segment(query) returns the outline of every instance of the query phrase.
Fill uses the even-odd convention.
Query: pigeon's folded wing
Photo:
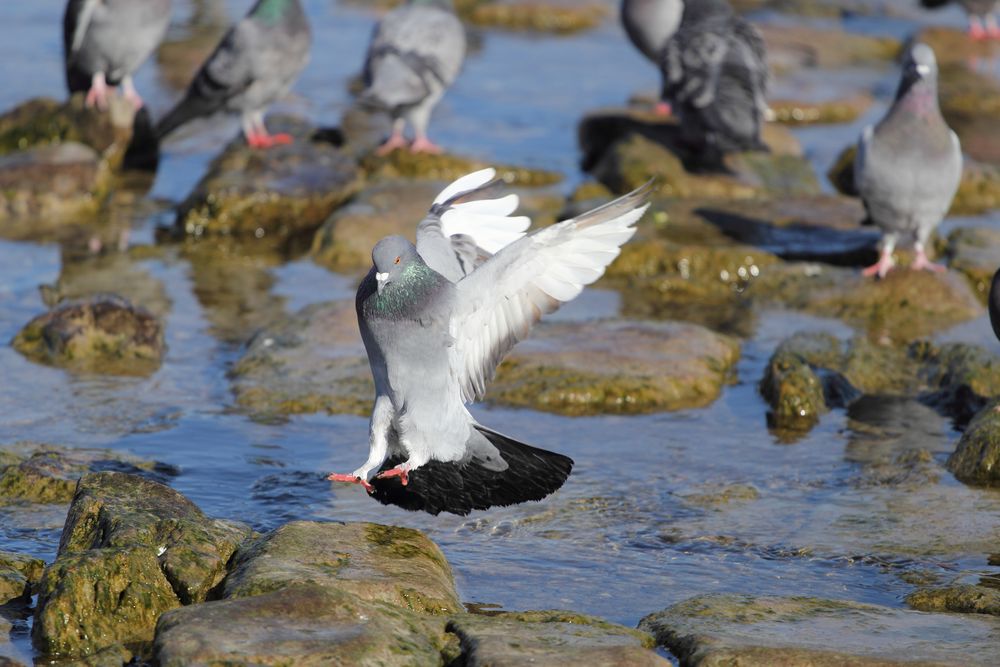
[[[198,74],[192,88],[196,88],[201,97],[218,101],[219,103],[247,89],[253,82],[253,73],[251,69],[252,58],[248,53],[253,49],[260,35],[254,22],[244,19],[235,25],[232,30],[228,33]]]
[[[678,35],[669,43],[665,52],[668,94],[676,101],[690,104],[698,108],[705,108],[714,101],[722,66],[726,58],[729,47],[726,35],[710,30],[700,30]]]
[[[650,183],[606,205],[577,217],[540,230],[505,247],[456,285],[456,305],[451,319],[450,332],[454,342],[452,349],[452,371],[467,402],[484,397],[487,382],[494,376],[496,367],[507,353],[541,317],[576,297],[585,286],[596,281],[619,253],[620,247],[634,235],[636,223],[648,207],[646,203],[651,187]]]
[[[64,51],[67,62],[71,62],[80,48],[82,44],[94,13],[100,4],[100,0],[69,0],[64,18]]]

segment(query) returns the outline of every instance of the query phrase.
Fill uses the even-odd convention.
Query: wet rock
[[[930,616],[916,612],[846,601],[801,597],[757,597],[748,595],[716,594],[699,596],[645,617],[639,624],[640,629],[650,632],[685,665],[709,665],[738,664],[743,666],[774,665],[825,667],[848,664],[862,666],[965,664],[992,665],[1000,656],[1000,648],[987,639],[993,626],[985,621],[942,615]]]
[[[97,154],[93,149],[75,141],[60,144],[35,147],[0,157],[0,225],[10,226],[16,221],[44,220],[47,227],[55,221],[64,221],[93,214],[97,211],[99,200],[107,186],[108,175]]]
[[[707,405],[717,397],[739,355],[739,345],[735,340],[692,324],[612,321],[585,324],[549,323],[537,327],[530,338],[520,343],[500,367],[496,381],[488,388],[488,401],[572,415],[617,413],[634,414]]]
[[[994,77],[973,70],[964,64],[955,63],[941,67],[939,96],[942,114],[949,125],[959,136],[964,152],[976,160],[1000,165],[1000,139],[995,130],[995,120],[1000,110],[1000,85]]]
[[[455,590],[450,569],[440,549],[419,531],[407,528],[364,523],[326,523],[296,521],[284,525],[237,551],[222,591],[225,598],[242,598],[260,595],[300,584],[346,593],[359,601],[388,603],[414,612],[434,614],[452,613],[462,608]]]
[[[923,588],[907,596],[906,601],[909,606],[920,611],[987,614],[996,616],[1000,616],[1000,590],[982,585],[967,584],[935,588]]]
[[[373,181],[422,179],[434,181],[446,184],[472,172],[489,167],[496,168],[498,178],[503,180],[509,185],[527,187],[540,187],[557,184],[563,180],[559,173],[544,170],[505,165],[500,165],[448,154],[437,154],[415,153],[405,150],[396,150],[384,156],[369,154],[362,160],[361,167],[369,181]]]
[[[368,363],[358,329],[353,299],[309,306],[297,314],[258,333],[249,343],[246,351],[230,372],[231,386],[238,405],[260,416],[310,413],[320,411],[335,413],[366,415],[370,413],[374,390]]]
[[[353,158],[324,138],[317,138],[315,130],[300,121],[278,118],[271,120],[271,131],[290,133],[295,139],[292,144],[259,150],[249,148],[242,137],[235,139],[211,165],[206,175],[179,208],[176,226],[190,236],[229,235],[253,239],[284,239],[311,232],[339,205],[349,199],[360,186],[360,174]]]
[[[104,112],[84,106],[84,94],[76,94],[66,103],[47,98],[37,98],[26,101],[0,116],[0,156],[37,147],[76,143],[84,144],[113,162],[120,158],[131,138],[134,113],[132,105],[117,94],[109,97],[109,110]]]
[[[912,42],[919,42],[927,44],[933,48],[940,64],[960,64],[964,65],[980,59],[988,60],[1000,53],[995,42],[988,40],[976,40],[970,39],[967,31],[941,26],[928,26],[923,28],[912,37]]]
[[[572,664],[606,667],[647,666],[669,665],[667,661],[651,651],[653,640],[648,634],[579,614],[557,611],[533,611],[480,615],[466,614],[454,617],[448,622],[448,631],[457,635],[461,643],[461,664],[473,667],[492,665],[523,665],[554,666]]]
[[[137,248],[134,255],[114,248],[97,255],[67,242],[62,248],[59,278],[54,282],[40,287],[45,304],[51,308],[63,302],[72,302],[114,293],[133,303],[139,303],[153,315],[162,320],[170,313],[172,304],[164,284],[161,280],[153,276],[143,262],[142,250]],[[103,243],[96,234],[85,240],[81,239],[80,244]]]
[[[971,283],[976,294],[984,301],[987,297],[993,274],[1000,265],[1000,231],[989,227],[967,227],[954,230],[948,237],[948,246],[949,266],[967,277]]]
[[[873,102],[873,98],[868,93],[861,93],[848,98],[824,101],[804,101],[783,99],[769,100],[768,105],[772,112],[774,121],[786,125],[795,126],[817,124],[830,124],[849,123],[853,122],[868,110]]]
[[[59,366],[78,372],[124,375],[148,375],[159,367],[165,351],[162,326],[159,320],[144,309],[114,295],[103,295],[86,300],[64,303],[28,323],[11,341],[14,348],[33,361]]]
[[[560,34],[570,34],[595,27],[601,23],[610,13],[606,4],[599,2],[538,2],[534,0],[522,1],[501,0],[478,4],[464,15],[472,24],[485,27],[518,30],[526,30]]]
[[[836,68],[892,61],[896,59],[901,50],[900,41],[886,37],[874,37],[838,30],[831,30],[801,25],[789,25],[785,23],[757,25],[766,44],[769,66],[778,73],[803,68]]]
[[[983,409],[971,422],[959,441],[954,452],[948,459],[948,467],[958,479],[968,484],[983,485],[997,485],[1000,481],[1000,405],[992,404]]]
[[[726,507],[732,505],[739,505],[759,500],[760,493],[756,487],[750,484],[717,484],[709,483],[700,486],[697,491],[681,494],[682,500],[691,506],[708,509],[714,509]]]
[[[763,139],[773,148],[771,153],[757,152],[728,155],[724,165],[730,173],[694,173],[688,170],[699,168],[700,153],[693,152],[686,145],[675,120],[666,120],[631,109],[614,109],[592,112],[579,123],[578,136],[583,155],[581,167],[613,192],[622,194],[640,186],[651,178],[656,178],[661,197],[748,199],[770,195],[818,194],[819,186],[811,166],[799,153],[797,142],[790,142],[781,130],[768,125]]]
[[[12,601],[29,597],[33,585],[37,584],[46,565],[42,560],[23,555],[5,551],[0,551],[0,606]]]

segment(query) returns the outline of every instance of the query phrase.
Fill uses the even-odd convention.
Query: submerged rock
[[[23,328],[11,342],[14,348],[33,361],[65,367],[73,371],[122,375],[145,375],[154,372],[159,366],[165,352],[163,329],[159,320],[144,309],[114,295],[103,295],[84,300],[60,304],[46,314],[36,317]]]
[[[492,614],[487,616],[468,614],[453,617],[448,624],[448,631],[457,635],[461,643],[461,664],[470,667],[483,667],[497,665],[533,665],[541,667],[575,664],[597,667],[651,667],[671,664],[650,650],[654,639],[647,634],[584,615],[559,611],[533,611]]]
[[[651,633],[685,665],[712,665],[737,664],[747,667],[770,665],[829,667],[848,664],[869,667],[945,664],[989,665],[1000,659],[1000,649],[991,639],[993,624],[941,614],[930,616],[917,612],[845,601],[803,597],[758,597],[747,595],[715,594],[695,597],[643,618],[638,627]]]
[[[179,208],[176,226],[190,236],[229,235],[253,239],[271,238],[284,239],[315,230],[335,208],[350,198],[360,186],[360,175],[356,162],[348,154],[301,122],[279,118],[271,122],[273,132],[288,132],[295,138],[293,143],[264,151],[249,148],[242,137],[235,139],[211,165],[207,173]]]
[[[583,324],[551,323],[540,325],[528,339],[519,344],[499,369],[496,380],[488,389],[488,399],[497,403],[573,415],[620,413],[631,414],[705,406],[717,398],[739,356],[739,345],[735,340],[693,324],[636,322],[610,320]]]
[[[1000,485],[1000,404],[994,403],[982,409],[971,422],[959,441],[954,452],[948,459],[948,467],[958,479],[968,484],[981,485]]]
[[[967,584],[943,587],[923,588],[905,597],[907,604],[913,608],[922,611],[987,614],[996,616],[1000,616],[1000,590],[988,586]]]
[[[51,225],[53,220],[66,221],[96,213],[101,195],[105,192],[108,182],[108,173],[101,163],[98,154],[91,148],[75,141],[60,144],[40,146],[0,157],[0,225],[11,225],[14,220],[44,220],[46,225]]]
[[[42,560],[23,555],[5,551],[0,551],[0,606],[12,601],[29,597],[33,586],[39,582],[46,564]]]

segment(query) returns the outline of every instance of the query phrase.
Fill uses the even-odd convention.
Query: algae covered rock
[[[848,664],[860,667],[955,664],[986,665],[995,663],[1000,656],[1000,647],[986,638],[991,632],[992,623],[942,614],[931,616],[917,612],[846,601],[804,597],[770,597],[729,594],[710,594],[695,597],[643,618],[638,627],[651,633],[685,665],[739,665],[747,667],[774,665],[829,667]]]
[[[910,607],[922,611],[987,614],[1000,617],[1000,590],[995,588],[983,585],[964,584],[951,586],[922,588],[906,597],[906,602]]]
[[[68,142],[60,144],[38,146],[18,152],[0,156],[0,226],[16,220],[43,220],[49,225],[54,220],[72,220],[95,213],[108,183],[108,175],[97,154],[92,148],[76,142]]]
[[[563,2],[528,0],[495,0],[477,4],[463,15],[473,24],[485,27],[535,31],[560,34],[570,34],[595,27],[601,23],[610,13],[606,4],[599,2]]]
[[[770,359],[760,386],[761,393],[771,406],[768,418],[772,426],[794,430],[806,430],[812,427],[827,410],[823,380],[814,368],[822,363],[815,357],[838,356],[840,343],[831,336],[795,336],[782,342]],[[838,360],[828,365],[838,366]]]
[[[462,608],[455,591],[450,569],[440,549],[419,531],[407,528],[365,523],[323,523],[299,521],[286,524],[241,549],[236,555],[223,589],[224,598],[240,598],[259,595],[302,583],[347,593],[358,600],[384,602],[416,612],[434,614],[452,613]]]
[[[735,340],[693,324],[619,321],[610,320],[583,324],[549,323],[537,327],[530,338],[520,343],[498,370],[497,379],[488,389],[487,399],[493,402],[573,415],[619,413],[634,414],[707,405],[717,398],[739,356],[739,345]]]
[[[365,156],[361,163],[361,167],[369,181],[403,180],[411,180],[415,179],[436,181],[445,184],[455,180],[469,173],[489,167],[496,169],[498,178],[510,185],[526,187],[542,187],[556,184],[562,181],[562,176],[556,172],[508,165],[497,165],[479,160],[448,154],[415,153],[405,150],[395,150],[383,156],[372,153]],[[433,198],[426,203],[425,212],[429,207]]]
[[[445,647],[443,623],[385,603],[364,601],[349,593],[332,587],[291,584],[287,587],[250,597],[209,602],[167,612],[159,620],[154,648],[156,664],[171,667],[194,664],[231,665],[328,665],[341,666],[410,665],[417,667],[443,663],[442,652]]]
[[[295,142],[263,151],[248,147],[242,137],[234,140],[210,166],[208,172],[178,209],[177,226],[189,236],[228,235],[252,239],[273,238],[284,239],[315,230],[334,209],[351,197],[360,185],[360,174],[353,158],[328,140],[300,122],[278,119],[271,129],[292,134]]]
[[[30,597],[32,588],[40,579],[45,567],[44,561],[20,554],[0,550],[0,606],[14,600]]]
[[[114,295],[103,295],[80,301],[62,303],[47,313],[36,317],[19,332],[12,342],[13,347],[33,361],[65,367],[74,371],[123,375],[147,375],[157,369],[165,352],[162,326],[159,320],[144,309]]]
[[[573,664],[601,667],[651,667],[671,664],[651,651],[653,639],[650,635],[584,615],[559,611],[531,611],[482,615],[464,614],[450,618],[447,629],[459,637],[463,664],[469,667],[483,667],[493,665],[536,665],[540,667]]]
[[[325,412],[368,415],[375,395],[369,366],[358,330],[353,299],[309,306],[297,314],[262,330],[250,341],[245,352],[230,372],[231,385],[238,406],[259,415],[280,415]]]
[[[969,484],[982,485],[1000,485],[1000,405],[992,404],[984,409],[973,419],[959,441],[954,452],[948,459],[948,467],[958,479]]]

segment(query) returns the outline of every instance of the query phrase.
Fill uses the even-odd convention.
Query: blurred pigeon
[[[934,9],[957,2],[964,8],[968,15],[968,33],[971,38],[978,41],[991,38],[1000,40],[1000,31],[995,14],[1000,0],[920,0],[922,7]]]
[[[408,120],[413,126],[414,140],[410,147],[413,152],[441,153],[441,149],[427,138],[427,128],[432,110],[459,73],[466,54],[466,36],[461,22],[454,14],[450,0],[410,0],[407,4],[388,13],[376,27],[364,62],[363,77],[366,88],[359,98],[363,106],[387,112],[393,120],[392,135],[378,150],[379,155],[407,146],[404,136],[405,125]]]
[[[664,48],[679,26],[684,7],[684,0],[623,0],[621,7],[621,21],[626,32],[633,44],[644,56],[658,67],[663,57]],[[661,101],[657,106],[657,112],[663,115],[669,115],[670,111],[669,103],[665,99],[664,85],[661,89]]]
[[[63,20],[64,61],[67,84],[70,94],[86,91],[86,106],[107,109],[108,86],[121,86],[124,95],[137,110],[144,105],[134,86],[131,76],[149,56],[163,38],[170,20],[170,0],[68,0]]]
[[[963,161],[958,137],[946,124],[940,113],[937,96],[937,65],[933,50],[925,44],[916,44],[908,53],[895,99],[885,116],[876,126],[866,126],[858,143],[854,166],[855,182],[870,219],[884,231],[879,262],[864,270],[864,275],[885,276],[894,264],[892,253],[900,236],[913,237],[917,256],[910,268],[943,271],[944,267],[928,262],[925,249],[928,238],[947,213],[960,181]]]
[[[988,298],[988,309],[990,320],[995,335],[1000,341],[1000,270],[998,270],[993,277]]]
[[[668,42],[661,62],[667,95],[679,116],[683,133],[709,161],[720,158],[724,153],[749,150],[768,150],[760,138],[761,126],[767,107],[765,96],[769,76],[763,39],[755,28],[736,15],[725,0],[700,0],[685,4],[680,27]]]
[[[417,246],[400,236],[385,237],[373,248],[373,267],[359,287],[355,304],[377,391],[370,426],[370,455],[365,464],[349,475],[331,474],[329,480],[363,484],[379,501],[436,514],[442,511],[465,515],[472,510],[541,499],[561,487],[573,467],[572,459],[518,442],[477,423],[465,404],[482,398],[499,362],[542,316],[576,297],[586,285],[597,280],[635,230],[634,226],[646,210],[650,185],[580,216],[523,236],[524,219],[506,217],[513,199],[478,200],[492,179],[491,169],[462,178],[439,195],[418,232]],[[465,235],[481,252],[461,254],[472,262],[461,266],[454,262],[455,237]]]
[[[196,75],[182,100],[157,124],[157,133],[161,139],[188,121],[223,111],[241,113],[242,128],[248,144],[253,147],[264,148],[277,144],[291,142],[291,137],[285,134],[270,135],[264,125],[263,114],[265,109],[289,90],[308,61],[311,39],[309,25],[299,0],[258,0],[246,16],[230,29]]]

